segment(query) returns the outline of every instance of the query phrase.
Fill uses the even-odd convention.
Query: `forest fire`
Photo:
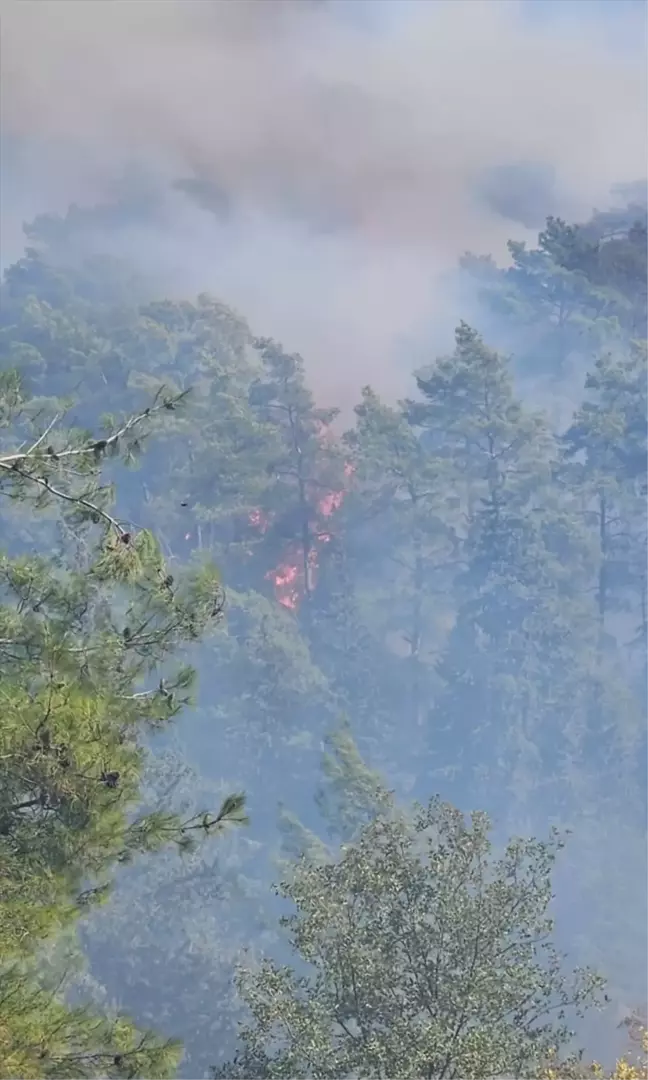
[[[290,544],[281,563],[264,576],[273,583],[276,600],[289,610],[296,611],[305,593],[311,592],[316,585],[318,566],[318,552],[321,546],[332,541],[332,533],[327,531],[311,532],[312,546],[305,557],[301,545],[294,542]],[[346,493],[343,489],[325,494],[317,501],[317,514],[322,517],[329,517],[342,506]],[[249,515],[248,520],[251,526],[263,535],[268,530],[271,520],[261,509],[255,509]],[[345,476],[350,477],[354,472],[353,466],[347,463],[344,468]]]
[[[270,524],[270,517],[257,508],[249,514],[249,523],[262,534],[266,532]]]
[[[293,610],[297,609],[302,591],[299,580],[300,576],[298,565],[287,563],[265,574],[266,579],[271,580],[274,586],[276,599],[283,606]]]
[[[309,551],[305,567],[303,553],[298,544],[292,544],[286,553],[285,561],[265,575],[266,579],[273,583],[276,599],[281,605],[290,610],[297,611],[306,591],[310,591],[315,587],[318,564],[318,553],[314,547]]]
[[[318,511],[324,516],[329,516],[340,507],[343,501],[345,492],[341,491],[332,492],[323,497],[318,504]]]

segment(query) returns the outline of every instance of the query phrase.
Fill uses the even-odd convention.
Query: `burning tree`
[[[331,540],[329,520],[342,505],[351,471],[331,430],[331,424],[339,410],[316,408],[311,394],[305,386],[302,360],[298,355],[286,355],[279,345],[262,338],[255,343],[263,360],[265,376],[254,384],[250,392],[250,399],[263,423],[273,423],[280,434],[281,454],[269,466],[276,480],[268,492],[268,506],[256,508],[249,515],[249,525],[263,535],[275,535],[281,549],[279,562],[265,577],[273,583],[277,600],[288,609],[296,611],[303,600],[308,600],[315,588],[321,548]]]

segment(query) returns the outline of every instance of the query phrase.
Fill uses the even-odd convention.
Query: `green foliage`
[[[324,780],[316,796],[317,805],[333,836],[343,842],[353,837],[360,827],[371,821],[378,813],[391,805],[391,796],[385,790],[381,776],[366,765],[359,752],[352,735],[349,723],[345,720],[326,740],[326,749],[322,764]]]
[[[217,813],[202,811],[187,818],[160,812],[138,814],[140,775],[145,757],[144,732],[166,724],[185,703],[193,673],[184,666],[167,678],[155,677],[158,665],[221,616],[222,592],[216,573],[206,567],[175,582],[151,533],[125,525],[109,509],[109,490],[100,483],[100,465],[106,455],[133,444],[141,426],[158,411],[174,411],[180,398],[165,397],[100,438],[58,428],[58,414],[21,445],[1,449],[0,490],[11,499],[41,506],[45,497],[63,508],[63,537],[73,528],[77,546],[72,558],[62,550],[49,557],[0,555],[0,663],[3,721],[0,736],[0,962],[2,966],[2,1000],[0,1004],[0,1067],[3,1076],[164,1076],[175,1070],[177,1047],[141,1034],[125,1019],[110,1020],[70,1009],[61,998],[36,983],[27,968],[40,945],[105,897],[116,865],[142,852],[152,852],[172,842],[182,849],[230,824],[245,823],[243,795],[227,795]],[[17,380],[9,376],[3,382],[3,418],[7,432],[31,426]]]
[[[493,311],[505,316],[518,331],[517,337],[521,344],[521,363],[528,373],[548,363],[556,372],[564,372],[569,364],[578,356],[581,366],[593,351],[606,348],[610,342],[623,335],[644,336],[646,332],[646,313],[642,309],[642,281],[646,273],[646,209],[636,206],[616,216],[598,215],[585,227],[569,226],[559,218],[549,217],[536,249],[528,249],[525,243],[509,242],[509,250],[513,264],[508,270],[485,275],[483,262],[468,260],[464,266],[483,280],[482,295]]]
[[[562,842],[555,832],[547,842],[511,840],[500,858],[492,852],[488,817],[475,812],[468,823],[460,812],[435,798],[425,807],[402,813],[379,787],[375,793],[382,805],[333,861],[304,853],[279,892],[294,905],[295,913],[283,919],[298,968],[279,967],[269,960],[240,972],[239,989],[252,1017],[241,1028],[242,1048],[234,1063],[214,1072],[214,1076],[285,1076],[339,1077],[536,1075],[548,1052],[569,1044],[568,1013],[579,1013],[595,1001],[602,981],[591,971],[563,972],[561,959],[552,943],[553,922],[548,915],[553,865]]]
[[[528,249],[525,243],[512,242],[508,245],[513,265],[499,272],[492,262],[468,256],[463,266],[481,283],[481,297],[496,315],[505,318],[519,354],[519,363],[526,372],[550,369],[563,373],[576,358],[581,371],[593,353],[620,339],[626,343],[634,337],[645,336],[647,314],[646,301],[646,206],[631,204],[625,208],[595,215],[585,226],[571,226],[556,218],[548,218],[545,230],[539,234],[537,249]]]
[[[141,1026],[181,1039],[185,1048],[181,1076],[200,1076],[226,1040],[233,1042],[241,1007],[230,991],[235,962],[252,924],[270,937],[274,924],[257,879],[261,845],[244,830],[235,830],[217,845],[202,844],[182,853],[169,845],[151,860],[135,860],[121,871],[108,903],[90,910],[79,927],[88,969],[74,978],[75,993],[86,1000],[89,994],[99,1008],[114,1000]],[[218,805],[223,799],[223,784],[210,783],[188,765],[181,751],[170,749],[147,760],[141,786],[143,808],[189,819],[197,817],[203,805]]]
[[[416,728],[424,726],[425,704],[436,686],[433,668],[434,652],[443,636],[443,618],[447,611],[447,573],[453,562],[457,536],[457,501],[447,463],[427,450],[402,410],[386,407],[371,389],[365,388],[361,405],[356,407],[357,428],[347,435],[354,481],[343,511],[351,549],[355,556],[355,577],[362,591],[362,609],[375,634],[388,635],[402,659],[400,677],[404,685],[406,707]],[[362,589],[368,579],[371,589]],[[379,536],[382,543],[376,544],[373,538]]]
[[[125,1017],[108,1018],[92,1015],[88,1009],[70,1009],[48,988],[43,988],[16,966],[2,971],[2,988],[0,992],[0,1077],[6,1080],[19,1076],[28,1080],[69,1080],[80,1080],[98,1076],[112,1079],[138,1077],[164,1078],[174,1075],[182,1050],[176,1042],[158,1039],[150,1033],[138,1031]]]
[[[457,806],[482,805],[507,832],[545,833],[548,818],[575,826],[571,859],[557,896],[578,895],[577,926],[563,929],[573,954],[610,968],[622,997],[645,938],[643,781],[635,782],[645,739],[645,446],[645,211],[633,206],[576,227],[550,218],[534,249],[513,244],[507,271],[487,258],[469,261],[486,301],[486,339],[462,322],[454,351],[418,373],[416,400],[389,404],[367,386],[356,408],[353,430],[340,436],[335,409],[320,408],[310,392],[302,358],[253,333],[242,318],[214,298],[151,301],[127,267],[105,258],[56,260],[56,250],[72,248],[95,211],[73,209],[66,220],[43,217],[29,230],[31,248],[5,275],[0,306],[0,545],[0,663],[3,727],[0,736],[0,959],[46,1002],[52,1001],[90,1072],[106,1076],[110,1059],[91,1058],[123,1010],[144,1028],[166,1035],[188,1043],[180,1075],[192,1076],[231,1056],[241,1004],[229,990],[239,949],[280,952],[268,884],[273,855],[308,856],[297,864],[310,898],[299,910],[312,931],[316,901],[338,935],[344,925],[335,886],[361,878],[352,852],[362,850],[388,910],[403,918],[379,846],[401,837],[402,869],[433,897],[446,896],[413,862],[416,814],[404,813],[356,747],[409,799],[437,788]],[[317,979],[295,990],[302,966],[277,1003],[308,1002],[307,1033],[324,1046],[324,1075],[361,1074],[347,1063],[357,1048],[322,1010]],[[507,1039],[484,1003],[485,975],[475,1008],[484,1024],[460,1046],[467,1075],[512,1060]],[[370,1045],[416,1075],[421,1047],[447,1046],[438,1030],[409,1039],[397,1025]],[[474,927],[470,873],[447,857],[460,885],[452,922],[459,953]],[[238,835],[213,848],[201,839],[245,818],[242,800],[226,791],[254,788],[254,840]],[[65,965],[56,949],[78,931],[90,969],[52,995]],[[150,739],[164,740],[187,704],[193,711],[181,734],[197,773],[176,753],[150,759]],[[575,416],[558,430],[524,398],[541,380],[566,418],[578,383]],[[1,1014],[13,1053],[31,1054],[28,1016]],[[388,969],[386,949],[359,921],[376,977]],[[327,823],[323,836],[303,813],[305,791]],[[47,948],[56,954],[47,988],[37,981]],[[322,784],[311,779],[323,744],[329,747]],[[435,802],[434,811],[456,840],[453,813]],[[352,728],[324,736],[340,713],[352,716]],[[375,851],[366,846],[378,819],[386,824]],[[282,850],[277,854],[273,821],[280,801]],[[81,1021],[72,1010],[79,1000],[92,1009]],[[285,1066],[262,1057],[262,1075]],[[127,1067],[154,1076],[143,1057]],[[360,910],[373,913],[374,898],[364,892]],[[429,933],[418,907],[416,934]],[[620,907],[633,927],[620,933]],[[196,697],[191,664],[202,674]]]
[[[455,772],[459,785],[481,780],[481,799],[494,779],[493,767],[505,768],[501,780],[525,802],[538,782],[556,784],[557,806],[564,798],[563,771],[555,765],[560,759],[568,770],[582,761],[594,732],[599,739],[596,755],[599,761],[618,753],[628,737],[636,747],[641,732],[637,707],[627,700],[625,717],[616,730],[612,717],[625,693],[622,674],[615,670],[614,660],[597,654],[596,608],[591,586],[596,573],[595,538],[581,517],[580,495],[555,480],[561,469],[560,448],[542,415],[527,409],[515,395],[509,363],[500,354],[486,347],[477,332],[464,324],[457,330],[455,351],[417,379],[425,400],[408,404],[410,421],[434,438],[431,452],[447,463],[447,481],[462,506],[462,527],[457,533],[458,555],[454,591],[454,621],[437,668],[443,683],[432,710],[432,751],[437,757],[439,774]],[[614,702],[601,687],[605,678],[607,690],[616,687]]]
[[[380,774],[368,767],[358,751],[348,720],[344,718],[327,736],[324,742],[325,749],[322,760],[322,781],[316,791],[315,802],[326,825],[329,844],[303,825],[299,817],[282,806],[280,810],[279,829],[281,837],[280,866],[288,873],[303,856],[313,863],[331,861],[334,857],[335,845],[354,839],[362,827],[374,819],[379,812],[389,810],[393,805],[392,795],[386,791]]]

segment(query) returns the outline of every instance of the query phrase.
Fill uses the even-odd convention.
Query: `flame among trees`
[[[316,586],[321,546],[331,542],[331,534],[325,524],[340,508],[346,495],[345,482],[353,475],[353,466],[341,457],[341,448],[330,426],[340,410],[317,408],[305,382],[303,361],[297,354],[287,355],[278,344],[269,339],[255,339],[254,344],[262,363],[263,375],[250,387],[249,402],[254,409],[257,421],[273,434],[276,452],[267,470],[273,477],[270,493],[272,510],[258,506],[248,516],[248,524],[265,536],[274,525],[284,540],[282,553],[277,566],[264,576],[273,583],[277,600],[283,606],[295,612]],[[292,526],[284,533],[281,527],[284,516]]]
[[[319,553],[322,546],[331,542],[333,535],[331,531],[318,528],[318,518],[331,518],[342,507],[347,491],[339,489],[314,498],[313,515],[307,526],[310,543],[305,558],[301,541],[295,541],[288,544],[279,564],[264,576],[273,583],[276,599],[285,608],[296,611],[304,597],[312,592],[316,585],[319,566]],[[267,533],[272,523],[272,514],[265,514],[261,509],[257,508],[249,514],[248,523],[263,536]],[[346,462],[344,468],[344,476],[350,478],[353,474],[353,464]]]

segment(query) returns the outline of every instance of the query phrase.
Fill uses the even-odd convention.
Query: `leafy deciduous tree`
[[[242,1050],[232,1065],[214,1072],[214,1076],[421,1077],[537,1075],[548,1052],[570,1042],[567,1015],[594,1002],[601,980],[588,970],[566,975],[551,941],[552,923],[546,912],[551,899],[551,871],[561,840],[554,834],[548,842],[512,840],[498,859],[491,850],[488,818],[479,812],[468,821],[453,807],[433,799],[427,807],[404,813],[393,804],[383,808],[341,850],[338,859],[302,857],[278,891],[295,906],[295,914],[284,919],[298,968],[278,967],[270,960],[241,972],[239,986],[252,1017],[241,1029]]]

